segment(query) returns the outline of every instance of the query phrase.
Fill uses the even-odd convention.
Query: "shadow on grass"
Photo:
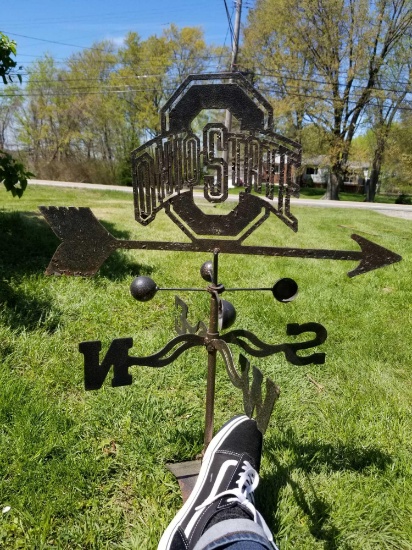
[[[20,283],[25,275],[35,275],[43,273],[50,258],[59,242],[47,225],[45,221],[32,213],[0,212],[0,310],[3,323],[13,329],[19,329],[34,330],[40,327],[50,332],[55,331],[59,324],[61,316],[60,310],[54,305],[45,288],[33,281],[26,281],[24,285]]]
[[[60,324],[62,313],[43,288],[42,297],[36,297],[34,288],[21,290],[20,288],[14,289],[12,285],[7,282],[0,280],[0,311],[2,322],[13,330],[24,329],[31,331],[40,328],[50,333],[55,332]]]
[[[0,212],[0,265],[2,278],[19,277],[29,274],[43,273],[60,241],[53,233],[46,222],[41,217],[29,212]]]
[[[121,279],[127,276],[149,275],[153,272],[153,268],[148,265],[144,265],[137,262],[131,261],[126,252],[122,250],[118,250],[111,254],[101,267],[98,273],[103,277],[113,280]],[[130,235],[128,231],[117,229],[112,223],[104,221],[99,222],[117,239],[129,239]]]
[[[42,217],[31,212],[0,212],[0,267],[3,280],[12,277],[34,274],[43,274],[61,241],[56,237],[48,224]],[[116,251],[106,261],[99,274],[110,279],[115,279],[132,274],[149,274],[153,271],[150,266],[130,261],[123,251]],[[111,223],[103,222],[104,227],[115,237],[119,239],[129,239],[129,232],[119,230]]]
[[[31,212],[8,212],[0,211],[0,311],[3,323],[13,329],[20,329],[33,330],[40,328],[53,333],[59,325],[61,317],[61,312],[58,306],[48,293],[47,285],[41,283],[41,278],[60,242],[47,223],[42,217]],[[148,274],[152,271],[151,266],[143,266],[137,263],[131,262],[123,252],[114,252],[101,269],[100,276],[115,280],[131,275],[135,276],[141,273]],[[124,232],[118,231],[109,224],[105,225],[117,238],[123,238],[129,236]],[[35,277],[40,275],[40,281]]]
[[[280,439],[276,438],[266,441],[265,453],[269,460],[275,467],[274,473],[265,477],[262,481],[259,499],[263,503],[264,509],[273,511],[277,509],[280,491],[286,486],[291,487],[296,503],[308,518],[309,531],[316,540],[323,541],[325,550],[337,550],[339,531],[331,520],[331,507],[329,503],[319,497],[309,478],[309,474],[324,471],[343,471],[348,470],[360,472],[366,471],[370,468],[384,470],[391,464],[392,458],[376,448],[364,449],[339,445],[321,444],[315,441],[307,443],[299,441],[292,430],[287,430]],[[296,482],[292,475],[294,470],[298,470],[306,476],[305,490]],[[284,450],[288,451],[287,457],[291,457],[287,464],[279,462],[278,457]],[[279,525],[274,524],[272,528],[275,533],[279,531]]]

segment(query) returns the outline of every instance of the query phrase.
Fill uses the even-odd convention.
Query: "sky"
[[[174,22],[178,27],[199,26],[204,30],[206,42],[210,44],[231,46],[228,19],[224,0],[121,0],[117,2],[106,0],[3,0],[0,11],[0,31],[17,42],[17,63],[27,68],[39,57],[50,54],[59,62],[64,62],[71,54],[80,52],[83,48],[92,46],[94,42],[111,39],[118,45],[122,43],[124,36],[131,31],[137,32],[144,39],[153,34],[161,35],[164,29]],[[254,0],[243,0],[242,13],[242,22],[246,21],[247,12]],[[234,23],[235,0],[226,0],[228,11]]]

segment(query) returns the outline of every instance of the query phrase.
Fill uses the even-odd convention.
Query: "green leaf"
[[[3,151],[0,151],[0,180],[4,185],[7,191],[10,191],[13,197],[17,196],[20,198],[27,187],[28,179],[35,176],[30,171],[26,171],[23,164],[17,161],[9,154]]]

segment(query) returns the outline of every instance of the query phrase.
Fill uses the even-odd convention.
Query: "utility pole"
[[[236,8],[235,21],[233,38],[232,47],[232,53],[230,71],[234,73],[237,63],[237,58],[239,46],[240,29],[241,17],[242,4],[242,0],[235,0]],[[232,124],[232,115],[230,111],[226,109],[225,124],[226,128],[230,133]]]

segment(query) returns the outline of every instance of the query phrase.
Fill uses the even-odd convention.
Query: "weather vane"
[[[245,245],[244,241],[272,214],[294,231],[298,230],[298,221],[290,210],[290,198],[299,194],[298,173],[301,161],[301,148],[299,144],[272,131],[273,111],[268,101],[238,72],[189,76],[160,110],[161,134],[132,152],[135,220],[144,225],[150,224],[162,208],[191,242],[137,241],[115,239],[97,220],[89,208],[39,207],[42,213],[56,234],[62,241],[46,270],[47,274],[94,275],[115,249],[142,249],[180,251],[211,252],[217,247],[226,253],[336,260],[359,261],[358,266],[347,274],[351,277],[399,261],[400,256],[358,235],[351,236],[360,245],[361,251],[310,249]],[[209,203],[223,203],[228,197],[229,182],[243,187],[237,206],[225,215],[207,214],[195,204],[194,188],[202,184],[204,197]],[[230,133],[222,123],[206,123],[200,138],[190,125],[200,112],[211,109],[228,109],[240,123],[240,131]],[[272,202],[276,194],[277,203]]]
[[[269,102],[239,73],[190,75],[160,110],[161,134],[132,152],[134,210],[136,222],[148,226],[162,209],[188,239],[181,242],[119,240],[113,237],[100,223],[89,208],[39,207],[55,233],[62,241],[46,270],[47,274],[93,275],[115,249],[132,249],[204,252],[212,253],[214,258],[201,265],[201,276],[209,285],[205,288],[161,288],[149,277],[137,277],[131,284],[131,293],[138,301],[147,302],[160,291],[204,291],[210,294],[209,325],[200,321],[192,325],[188,322],[188,306],[176,295],[176,306],[181,310],[176,325],[177,335],[158,352],[145,357],[128,356],[133,344],[132,338],[114,339],[104,357],[100,360],[101,342],[82,342],[79,348],[84,357],[85,386],[87,390],[99,389],[113,366],[112,386],[132,384],[131,366],[163,367],[171,363],[189,348],[200,346],[208,351],[204,449],[213,437],[216,355],[222,356],[230,382],[242,391],[245,413],[251,416],[254,412],[260,429],[265,432],[275,402],[279,395],[279,388],[268,378],[265,382],[265,398],[262,390],[264,375],[241,354],[239,358],[240,370],[236,367],[229,345],[237,345],[248,355],[261,358],[280,352],[294,365],[323,364],[326,354],[317,352],[305,356],[297,353],[321,345],[327,337],[326,329],[319,323],[287,324],[287,336],[314,335],[313,339],[277,344],[264,343],[250,331],[238,329],[228,331],[236,316],[235,308],[221,297],[224,292],[247,291],[269,291],[278,302],[288,302],[295,298],[298,290],[296,282],[289,278],[281,279],[268,288],[226,288],[219,280],[219,254],[223,253],[359,261],[358,266],[347,274],[351,277],[399,261],[400,256],[358,235],[351,236],[360,245],[361,251],[287,248],[245,244],[246,239],[272,215],[293,231],[298,231],[298,221],[289,208],[291,196],[298,196],[301,149],[299,144],[272,131],[273,111]],[[203,185],[203,197],[211,204],[227,201],[230,184],[244,188],[235,207],[226,214],[209,214],[196,204],[195,188]],[[192,127],[199,123],[198,115],[214,109],[228,109],[239,123],[240,128],[230,132],[222,123],[208,122],[198,134]],[[183,475],[181,486],[184,494],[188,469],[175,469],[176,476]]]

